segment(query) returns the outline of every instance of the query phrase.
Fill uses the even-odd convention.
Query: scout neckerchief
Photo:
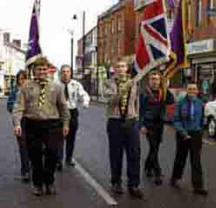
[[[131,87],[129,87],[126,85],[125,84],[128,80],[129,82],[129,78],[128,74],[123,75],[125,76],[118,76],[117,79],[117,88],[119,95],[120,93],[119,107],[119,111],[122,118],[125,118],[127,116],[128,110],[129,101],[131,92]]]
[[[38,80],[37,78],[36,82],[39,84],[40,88],[40,91],[38,101],[38,107],[40,108],[45,104],[46,94],[46,87],[48,83],[48,81],[46,80]]]
[[[152,91],[149,87],[147,87],[147,91],[150,96],[151,100],[155,103],[160,103],[163,99],[163,93],[161,88],[158,89],[157,97],[155,97]]]

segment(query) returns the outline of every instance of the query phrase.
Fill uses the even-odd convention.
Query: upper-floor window
[[[214,13],[215,15],[215,11],[214,11],[216,8],[216,0],[208,0],[207,11],[208,11],[207,14],[208,14],[207,17],[207,24],[210,24],[211,22],[211,17],[215,16]]]
[[[197,5],[197,11],[196,22],[196,26],[200,26],[201,25],[202,17],[202,0],[198,0]]]
[[[212,9],[216,9],[216,0],[209,0],[209,8]]]
[[[103,36],[103,28],[102,23],[99,27],[99,38],[102,38]]]
[[[4,38],[4,42],[9,43],[10,41],[10,33],[6,33],[8,32],[4,33],[3,38]]]
[[[104,35],[106,36],[110,34],[110,22],[107,21],[105,24],[105,31]]]
[[[123,25],[121,16],[118,16],[117,21],[117,30],[120,31],[122,30],[122,25]]]
[[[107,24],[105,24],[104,27],[104,34],[106,37],[107,34],[107,30],[108,32],[107,28]]]
[[[115,22],[113,18],[111,21],[111,33],[114,34],[115,30]]]
[[[121,42],[119,38],[117,41],[117,54],[120,55],[121,53]]]

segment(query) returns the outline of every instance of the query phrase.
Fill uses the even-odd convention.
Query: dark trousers
[[[62,125],[59,120],[54,120],[38,121],[27,119],[26,122],[26,134],[27,144],[29,155],[32,165],[32,180],[34,185],[40,187],[44,184],[48,185],[53,184],[54,180],[54,174],[56,166],[57,156],[57,151],[59,144],[63,141]]]
[[[162,122],[160,123],[156,123],[154,127],[155,128],[149,128],[148,131],[147,135],[146,135],[148,143],[149,143],[149,152],[145,162],[145,170],[148,171],[154,171],[155,176],[157,177],[161,176],[161,169],[159,164],[159,160],[158,156],[159,152],[159,148],[162,141],[163,129],[163,124]]]
[[[76,109],[72,109],[74,110],[70,110],[71,119],[70,122],[69,129],[69,133],[66,137],[65,140],[66,138],[66,157],[65,161],[69,163],[70,163],[73,156],[75,142],[76,134],[78,127],[78,110]],[[58,154],[57,163],[61,164],[63,160],[64,150],[64,143],[62,143],[58,150]]]
[[[26,174],[27,172],[28,174],[30,170],[29,159],[28,152],[25,140],[23,137],[17,136],[17,140],[19,148],[19,152],[21,165],[21,174],[22,176]]]
[[[109,142],[109,152],[111,171],[111,184],[121,184],[122,165],[123,155],[124,150],[126,151],[127,165],[128,187],[137,187],[140,182],[140,141],[138,123],[137,121],[133,120],[112,119],[108,119],[107,130]]]
[[[21,174],[22,176],[29,172],[30,170],[29,159],[27,147],[26,142],[25,125],[25,119],[23,118],[21,122],[22,134],[22,136],[17,136],[17,140],[19,148],[19,152],[21,165]]]
[[[203,188],[203,181],[201,163],[200,159],[202,143],[202,133],[200,132],[189,132],[189,135],[193,138],[186,140],[184,140],[183,136],[178,133],[176,135],[176,156],[175,158],[173,171],[172,178],[175,179],[181,179],[181,177],[182,177],[188,154],[190,151],[190,160],[192,172],[192,184],[195,189],[199,188]]]

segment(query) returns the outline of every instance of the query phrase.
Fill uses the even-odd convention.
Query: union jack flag
[[[143,9],[143,18],[141,23],[140,28],[139,40],[137,45],[135,62],[137,71],[141,74],[144,75],[154,68],[168,61],[169,59],[170,45],[169,36],[167,33],[167,21],[164,7],[163,0],[147,0]]]

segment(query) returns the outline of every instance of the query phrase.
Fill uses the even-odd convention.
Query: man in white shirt
[[[82,85],[77,81],[73,79],[71,79],[71,69],[69,65],[63,65],[60,70],[61,79],[61,83],[64,88],[65,95],[67,103],[67,105],[71,115],[69,135],[66,138],[65,163],[67,166],[71,166],[74,167],[75,165],[72,159],[74,148],[76,134],[78,127],[78,112],[79,114],[77,107],[79,101],[81,101],[83,105],[84,109],[89,107],[90,98],[88,94],[84,89]],[[64,144],[58,151],[58,159],[57,168],[60,172],[62,169],[62,164],[64,148]]]

